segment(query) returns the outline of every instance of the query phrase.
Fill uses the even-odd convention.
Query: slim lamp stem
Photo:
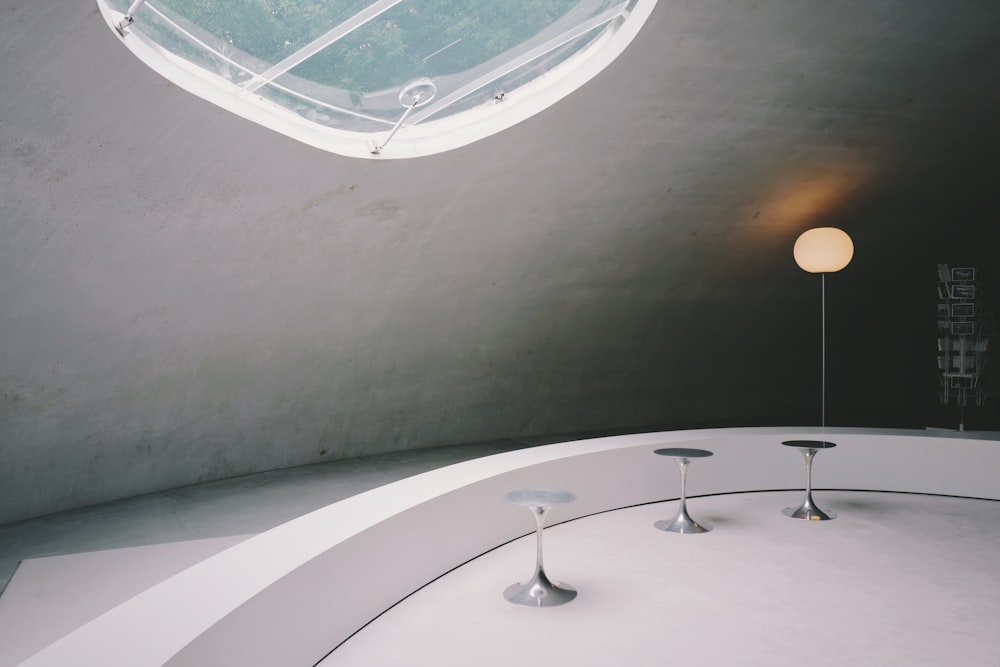
[[[854,247],[849,235],[839,229],[832,227],[817,227],[803,232],[796,241],[793,250],[793,255],[798,266],[810,274],[821,273],[821,431],[825,431],[826,417],[826,332],[825,274],[837,272],[849,265],[854,253]]]
[[[826,337],[825,310],[825,273],[821,273],[821,326],[822,330],[821,339],[821,430],[825,430],[825,405],[826,383],[825,379],[826,373],[825,353],[826,345],[825,341]]]

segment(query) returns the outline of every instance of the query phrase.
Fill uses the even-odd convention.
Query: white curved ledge
[[[506,453],[457,464],[393,483],[317,510],[243,542],[172,577],[91,621],[21,664],[32,667],[79,664],[127,665],[131,667],[229,665],[311,665],[373,618],[416,589],[462,563],[531,530],[524,511],[503,501],[506,490],[528,486],[556,486],[574,491],[577,501],[560,509],[564,519],[678,496],[680,484],[672,463],[651,455],[655,448],[686,443],[715,452],[715,457],[698,462],[688,482],[689,496],[729,492],[803,488],[805,475],[801,456],[780,445],[782,440],[818,438],[818,429],[760,428],[648,433],[569,442]],[[995,440],[942,436],[924,432],[827,428],[821,438],[837,442],[838,448],[818,455],[814,471],[814,487],[942,494],[1000,500],[1000,447]]]

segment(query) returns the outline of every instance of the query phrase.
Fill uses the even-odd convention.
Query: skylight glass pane
[[[317,53],[277,81],[289,90],[299,91],[310,82],[325,84],[347,95],[313,90],[310,96],[362,113],[383,118],[399,117],[401,111],[397,96],[400,87],[423,76],[435,80],[438,101],[487,75],[491,80],[504,75],[503,86],[519,85],[546,72],[581,49],[604,29],[604,24],[566,45],[557,44],[558,55],[547,54],[533,67],[518,66],[519,76],[505,77],[504,65],[572,31],[581,23],[606,12],[610,18],[618,15],[607,8],[624,6],[610,0],[523,0],[519,2],[485,2],[481,0],[411,0],[400,4]],[[459,106],[448,105],[438,116],[452,114],[493,97],[493,87]],[[429,118],[429,112],[417,116]]]
[[[597,73],[629,43],[657,0],[145,0],[131,21],[122,17],[134,0],[96,0],[107,19],[137,55],[173,81],[191,81],[183,86],[244,116],[270,126],[269,118],[278,118],[279,130],[297,138],[314,136],[312,124],[335,132],[318,141],[338,153],[341,141],[349,155],[380,154],[385,141],[399,133],[396,143],[412,141],[430,146],[432,136],[450,127],[483,128],[463,131],[461,143],[474,133],[488,135],[523,119],[565,95]],[[530,87],[531,95],[544,91],[531,105],[494,105],[494,97],[503,91],[506,100],[517,100],[518,90],[543,77],[544,84]],[[418,80],[424,97],[404,100]],[[591,50],[601,54],[598,58],[574,58]],[[412,129],[429,120],[426,131]]]
[[[333,44],[291,71],[296,76],[359,93],[367,93],[391,87],[397,88],[420,77],[433,78],[461,73],[516,47],[546,29],[577,4],[578,0],[507,0],[500,2],[484,2],[480,0],[410,0],[400,4]]]
[[[507,91],[514,90],[546,73],[567,59],[578,53],[605,28],[601,26],[593,29],[585,35],[554,50],[482,86],[448,106],[441,114],[455,114],[483,104],[497,103],[496,96]]]
[[[257,94],[296,113],[312,122],[331,128],[357,132],[376,132],[389,130],[400,117],[402,110],[395,96],[392,97],[392,105],[378,113],[370,110],[363,114],[355,112],[348,93],[319,86],[317,90],[309,90],[308,86],[299,85],[294,92],[275,85],[268,85],[256,90]]]
[[[304,0],[157,0],[155,4],[185,18],[192,23],[199,26],[233,48],[260,60],[272,64],[291,54],[334,26],[341,23],[371,4],[371,0]]]
[[[167,9],[154,4],[147,4],[138,13],[137,20],[142,20],[144,37],[153,41],[163,48],[211,73],[236,84],[244,83],[252,78],[252,73],[262,68],[262,63],[250,58],[222,42],[218,38]]]

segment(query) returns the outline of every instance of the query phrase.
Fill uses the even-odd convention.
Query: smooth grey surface
[[[22,662],[47,646],[120,604],[207,558],[214,556],[252,536],[242,535],[183,541],[28,559],[21,562],[0,596],[0,667],[20,666]],[[78,656],[75,664],[84,665],[101,663]]]
[[[458,150],[416,161],[357,161],[324,153],[240,119],[171,85],[130,56],[88,0],[48,3],[0,0],[0,487],[0,523],[220,478],[381,452],[554,433],[667,426],[818,423],[819,285],[791,260],[793,240],[808,226],[839,225],[853,236],[857,256],[828,283],[828,423],[870,426],[954,426],[958,414],[935,409],[934,264],[995,265],[1000,245],[988,242],[1000,213],[995,184],[1000,143],[1000,4],[853,0],[661,0],[639,37],[617,62],[555,107],[498,135]],[[988,407],[966,415],[968,428],[990,428],[997,419]]]
[[[718,523],[716,531],[697,538],[674,538],[649,528],[650,521],[667,510],[659,503],[608,512],[554,526],[546,531],[546,558],[554,570],[578,586],[581,594],[570,606],[543,612],[513,607],[495,594],[495,584],[528,559],[534,546],[530,535],[500,547],[430,583],[365,627],[320,662],[318,667],[354,667],[358,665],[406,665],[416,667],[467,667],[471,655],[476,666],[543,665],[661,667],[666,664],[689,666],[820,667],[906,665],[926,667],[949,665],[995,665],[997,654],[996,626],[1000,623],[1000,574],[994,564],[1000,543],[1000,516],[996,501],[916,495],[842,491],[831,494],[831,504],[843,509],[843,519],[819,526],[787,520],[772,509],[796,498],[794,492],[723,495],[699,499],[704,513]],[[819,616],[808,632],[791,629]]]
[[[801,468],[775,442],[815,435],[820,429],[795,427],[644,433],[570,442],[502,454],[426,473],[326,507],[246,541],[134,598],[39,656],[38,665],[61,665],[88,654],[103,664],[146,663],[158,665],[172,655],[171,663],[198,665],[217,662],[222,655],[237,663],[268,666],[289,661],[312,665],[328,646],[338,644],[405,595],[481,553],[524,532],[523,512],[499,500],[508,489],[551,484],[588,491],[560,512],[567,519],[615,507],[634,506],[663,498],[665,490],[659,466],[649,466],[651,449],[670,443],[701,442],[732,465],[707,467],[694,486],[696,494],[779,488]],[[823,467],[823,486],[999,498],[995,472],[1000,452],[995,443],[980,437],[934,437],[918,432],[839,429],[834,433],[843,450]],[[329,606],[335,599],[350,600],[353,604]],[[262,568],[244,569],[246,562],[257,562]],[[456,540],[455,525],[465,526]],[[356,576],[365,570],[376,576]]]
[[[288,469],[186,487],[0,526],[0,592],[14,573],[20,561],[25,559],[135,546],[258,533],[326,505],[400,479],[465,460],[556,441],[557,440],[494,442],[384,454]]]
[[[571,503],[577,498],[572,492],[560,489],[538,488],[527,488],[510,491],[506,495],[506,499],[512,503],[531,508],[539,508]]]

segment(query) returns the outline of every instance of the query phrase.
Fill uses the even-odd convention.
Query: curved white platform
[[[677,501],[617,510],[557,525],[545,531],[546,561],[550,574],[577,587],[578,597],[563,607],[539,609],[512,606],[499,594],[505,585],[529,575],[535,542],[530,535],[490,552],[435,581],[398,604],[337,648],[319,667],[403,665],[410,667],[489,667],[570,665],[574,667],[748,666],[793,667],[995,665],[1000,657],[996,629],[1000,623],[1000,577],[994,561],[1000,546],[1000,504],[996,501],[880,492],[822,491],[817,494],[824,506],[842,513],[837,520],[820,524],[786,518],[779,509],[800,498],[799,490],[700,497],[690,503],[694,517],[717,523],[718,529],[706,534],[678,535],[655,530],[652,523],[676,511]]]
[[[32,657],[23,665],[118,664],[136,667],[167,665],[312,665],[362,626],[429,581],[480,554],[527,532],[523,511],[502,501],[505,490],[527,486],[555,486],[574,490],[579,501],[562,509],[562,519],[676,497],[679,483],[675,469],[651,453],[662,446],[692,446],[715,451],[715,456],[694,466],[688,482],[689,496],[726,492],[802,488],[805,478],[801,457],[780,445],[781,440],[817,438],[816,430],[768,428],[652,433],[570,442],[503,454],[466,462],[397,482],[320,509],[241,543],[178,574],[90,622]],[[926,433],[827,429],[822,438],[837,442],[838,449],[819,455],[814,471],[814,487],[912,492],[1000,499],[1000,445],[995,441],[933,436]]]

